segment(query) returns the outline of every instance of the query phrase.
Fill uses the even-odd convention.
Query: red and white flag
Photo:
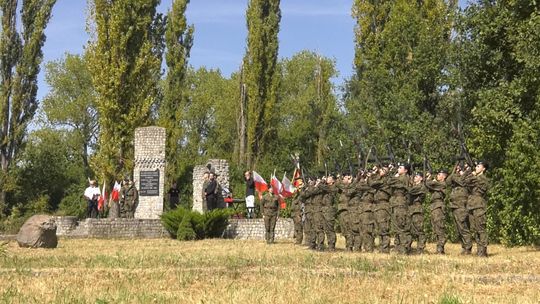
[[[289,197],[290,197],[296,192],[296,188],[292,185],[290,180],[287,178],[285,174],[284,175],[281,184],[282,184],[282,188],[281,195],[286,198]]]
[[[283,188],[281,182],[273,175],[271,179],[272,192],[276,195],[280,195]]]
[[[268,185],[266,182],[257,172],[253,171],[253,182],[254,180],[256,190],[261,193],[267,191],[268,189]]]
[[[119,202],[120,198],[120,194],[121,186],[116,180],[111,194],[111,199],[116,202]]]
[[[101,194],[98,200],[98,210],[102,211],[103,209],[104,211],[104,206],[106,202],[106,185],[105,180],[102,188],[101,193]]]
[[[301,178],[301,171],[299,167],[296,167],[293,174],[293,183],[292,181],[293,186],[297,188],[301,186],[303,183],[302,179]]]

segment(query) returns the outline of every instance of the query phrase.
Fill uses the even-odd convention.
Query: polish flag
[[[276,195],[280,195],[282,191],[283,187],[280,181],[273,175],[271,179],[272,192]]]
[[[292,185],[296,188],[300,187],[303,183],[302,179],[301,178],[301,171],[299,167],[296,167],[293,174],[293,180]]]
[[[285,174],[284,175],[281,183],[282,185],[282,189],[280,194],[285,198],[290,197],[296,192],[296,188],[292,185],[290,180],[287,178]]]
[[[101,194],[98,200],[98,210],[102,211],[104,208],[106,195],[106,191],[105,186],[106,188],[105,180],[103,186],[103,187],[101,191]]]
[[[121,186],[116,180],[111,194],[112,201],[119,202],[120,198],[120,194]]]
[[[268,185],[266,182],[257,172],[253,171],[253,178],[255,185],[256,190],[260,193],[262,193],[268,190]]]

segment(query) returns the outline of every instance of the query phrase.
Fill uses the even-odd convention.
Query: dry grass
[[[324,253],[313,252],[288,242],[283,242],[269,246],[259,241],[213,240],[183,242],[162,239],[158,240],[60,240],[58,249],[50,250],[19,249],[15,241],[7,244],[7,256],[0,258],[0,302],[11,303],[149,303],[396,303],[536,303],[540,301],[540,252],[530,248],[509,249],[498,246],[489,246],[490,258],[460,257],[458,245],[448,245],[446,256],[428,255],[403,257],[393,254],[388,255],[344,252]]]

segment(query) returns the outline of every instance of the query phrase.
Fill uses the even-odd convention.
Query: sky
[[[282,19],[280,24],[279,41],[279,58],[287,58],[302,50],[311,50],[334,60],[339,74],[334,83],[341,84],[342,80],[351,76],[353,71],[354,43],[354,21],[350,14],[353,0],[281,0]],[[186,12],[188,23],[193,24],[195,28],[194,43],[188,63],[195,67],[219,68],[226,78],[239,68],[245,51],[247,32],[245,16],[248,0],[191,0]],[[51,19],[45,31],[47,39],[43,48],[44,62],[61,59],[65,53],[81,54],[89,38],[86,31],[87,1],[81,0],[57,0]],[[42,99],[49,90],[44,80],[43,67],[38,78],[39,83],[38,98]],[[171,8],[172,0],[162,0],[158,10],[165,13]],[[460,0],[461,4],[466,0]]]

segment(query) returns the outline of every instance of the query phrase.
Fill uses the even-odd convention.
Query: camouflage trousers
[[[392,221],[394,230],[396,234],[396,238],[399,240],[396,244],[396,249],[398,253],[405,254],[410,254],[410,245],[412,241],[410,233],[410,217],[408,213],[408,209],[406,205],[397,205],[392,208]]]
[[[388,253],[390,248],[390,219],[391,221],[390,209],[384,208],[375,211],[376,234],[380,237],[380,253]]]
[[[267,243],[273,243],[274,241],[275,232],[275,228],[277,220],[277,213],[273,214],[265,214],[264,216],[265,230],[265,239]]]
[[[421,252],[425,249],[426,239],[424,229],[424,218],[423,213],[415,213],[411,214],[411,226],[410,224],[411,240],[416,237],[417,241],[417,249],[420,253]]]
[[[313,226],[313,213],[309,212],[311,213],[305,213],[304,232],[305,235],[304,239],[305,245],[306,245],[310,248],[314,249],[316,246],[316,235]]]
[[[303,229],[302,216],[298,214],[297,214],[293,216],[294,230],[295,245],[296,244],[302,244],[303,236]]]
[[[469,219],[469,213],[467,209],[463,208],[453,208],[452,211],[453,217],[456,225],[457,231],[459,234],[462,248],[465,253],[470,253],[472,246],[472,239],[470,230]]]
[[[437,253],[444,253],[444,248],[446,241],[445,217],[444,208],[441,207],[431,210],[431,222],[434,234],[436,235],[437,243]]]
[[[478,209],[469,210],[469,218],[471,226],[477,245],[477,254],[481,256],[487,256],[487,252],[488,238],[486,228],[487,219],[486,214],[486,208],[476,208]]]
[[[314,239],[316,246],[317,249],[323,249],[324,240],[325,238],[324,227],[324,223],[325,219],[323,213],[319,211],[317,212],[313,212],[313,218],[312,225],[313,233],[315,237]]]
[[[349,212],[348,210],[342,210],[338,215],[338,219],[340,224],[341,232],[345,239],[346,245],[345,244],[346,249],[351,250],[353,249],[354,243],[351,227]]]

